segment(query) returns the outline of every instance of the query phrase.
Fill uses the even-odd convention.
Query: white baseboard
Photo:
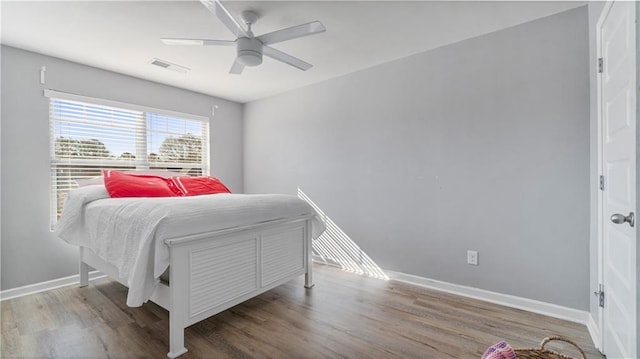
[[[79,274],[52,280],[11,289],[0,291],[0,301],[11,299],[37,293],[80,283]],[[105,277],[105,275],[98,271],[93,271],[89,273],[89,281]]]
[[[596,348],[596,349],[601,350],[600,335],[600,331],[598,325],[595,320],[591,314],[589,314],[589,316],[588,321],[586,325],[589,333]]]
[[[330,265],[324,258],[318,255],[313,254],[312,257],[313,262],[315,263],[327,265]]]
[[[391,280],[395,280],[453,294],[476,299],[540,314],[586,325],[588,324],[590,316],[588,312],[558,305],[515,296],[490,291],[436,280],[388,270],[384,270]]]

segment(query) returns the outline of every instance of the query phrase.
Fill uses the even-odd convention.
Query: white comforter
[[[154,198],[109,198],[104,186],[86,186],[70,192],[66,200],[63,213],[55,228],[55,234],[68,243],[89,248],[102,259],[116,267],[121,280],[125,280],[129,287],[127,306],[139,306],[150,298],[159,280],[160,275],[169,267],[169,248],[163,241],[172,238],[259,223],[279,219],[313,215],[312,236],[316,239],[324,230],[324,225],[310,205],[294,196],[277,194],[265,195],[222,194],[188,197]]]

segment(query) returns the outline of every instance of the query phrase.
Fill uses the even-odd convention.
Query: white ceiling
[[[315,65],[305,72],[267,58],[260,67],[246,68],[242,75],[227,74],[235,56],[235,47],[189,47],[167,46],[158,41],[160,37],[183,37],[233,40],[231,33],[198,1],[111,1],[107,2],[77,1],[55,2],[1,1],[1,40],[4,44],[239,102],[248,102],[335,77],[469,38],[495,31],[580,6],[585,2],[465,1],[392,1],[382,2],[360,1],[242,1],[222,1],[238,21],[241,10],[253,9],[262,16],[253,27],[255,35],[316,20],[322,21],[327,29],[326,33],[277,44],[272,46]],[[154,56],[192,69],[186,74],[177,73],[148,64]]]

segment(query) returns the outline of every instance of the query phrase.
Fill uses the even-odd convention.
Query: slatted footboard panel
[[[306,252],[309,245],[307,221],[296,222],[249,230],[207,239],[203,238],[190,245],[174,244],[172,266],[178,266],[186,262],[185,272],[175,270],[187,276],[172,277],[170,286],[174,285],[174,280],[183,280],[185,291],[184,302],[187,307],[183,309],[186,316],[184,322],[185,326],[195,323],[305,273],[308,258]]]
[[[251,238],[236,242],[228,243],[224,245],[198,250],[191,252],[191,281],[190,314],[193,316],[220,305],[233,298],[240,297],[257,289],[258,285],[257,275],[258,271],[258,238]]]
[[[262,285],[268,285],[277,281],[295,272],[304,270],[304,227],[298,227],[289,229],[281,233],[262,236],[262,255],[263,259],[262,268]]]

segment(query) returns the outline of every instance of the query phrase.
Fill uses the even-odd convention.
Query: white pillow
[[[167,178],[174,176],[179,176],[183,175],[183,173],[166,170],[158,170],[150,169],[148,170],[138,170],[122,171],[124,172],[137,174],[144,175],[150,175],[162,177]],[[104,185],[104,181],[103,176],[96,176],[96,177],[85,179],[77,179],[76,182],[79,187],[83,187],[93,185]]]

